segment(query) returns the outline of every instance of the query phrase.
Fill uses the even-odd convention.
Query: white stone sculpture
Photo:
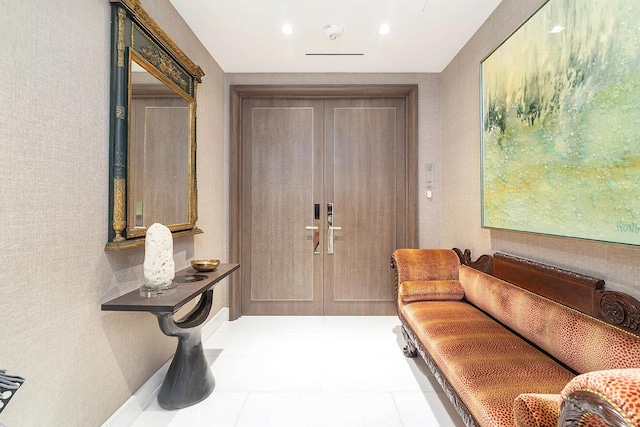
[[[144,273],[144,284],[147,289],[158,290],[168,289],[172,287],[172,282],[175,275],[175,263],[173,257],[173,243],[171,231],[165,226],[158,223],[154,223],[147,229],[145,241],[145,257],[143,265]]]

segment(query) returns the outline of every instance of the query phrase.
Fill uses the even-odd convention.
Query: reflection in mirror
[[[130,99],[129,160],[127,237],[136,237],[144,235],[148,226],[155,222],[173,226],[189,224],[189,213],[190,176],[189,172],[191,123],[190,116],[191,101],[185,98],[147,70],[154,71],[142,59],[132,54],[131,70]]]

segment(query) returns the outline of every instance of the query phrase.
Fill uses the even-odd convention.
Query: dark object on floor
[[[15,394],[19,388],[25,380],[21,377],[9,375],[6,372],[6,370],[0,369],[0,413],[5,409],[8,403]]]

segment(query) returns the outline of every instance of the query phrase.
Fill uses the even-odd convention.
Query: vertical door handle
[[[327,254],[334,254],[334,230],[341,230],[341,227],[333,226],[333,218],[334,212],[333,207],[333,203],[329,203],[327,206],[327,223],[328,227],[327,238]]]
[[[310,226],[306,226],[306,230],[313,230],[313,254],[320,254],[320,234],[319,230],[320,212],[320,204],[314,204],[314,219],[313,224],[315,225]]]

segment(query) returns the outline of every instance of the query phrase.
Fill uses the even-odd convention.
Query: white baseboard
[[[223,307],[220,311],[213,316],[203,327],[202,333],[202,337],[203,343],[210,338],[213,334],[224,322],[229,320],[229,307]]]
[[[170,365],[172,359],[169,359],[161,368],[114,413],[108,420],[103,423],[102,427],[126,427],[131,426],[148,405],[151,404],[156,397]],[[202,329],[202,341],[205,342],[221,326],[223,322],[229,319],[229,309],[225,306],[205,324]]]

